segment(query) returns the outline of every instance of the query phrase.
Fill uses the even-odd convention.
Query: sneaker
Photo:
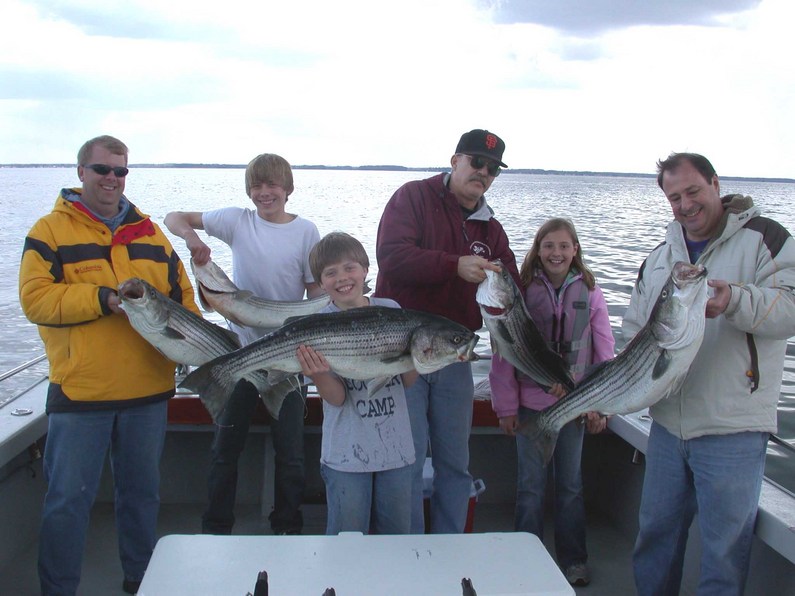
[[[136,594],[140,587],[142,581],[134,581],[124,579],[122,587],[123,591],[128,594]]]
[[[586,586],[590,583],[590,579],[587,567],[585,563],[575,563],[566,568],[564,572],[567,581],[574,586]]]

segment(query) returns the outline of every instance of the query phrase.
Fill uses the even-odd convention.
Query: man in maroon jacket
[[[481,328],[482,320],[475,296],[478,284],[485,279],[485,269],[499,270],[491,261],[499,258],[518,282],[516,262],[503,227],[495,218],[483,195],[506,164],[501,161],[505,145],[498,136],[486,130],[477,129],[463,134],[451,159],[451,172],[407,183],[397,190],[386,206],[379,225],[377,240],[378,274],[375,295],[394,299],[403,307],[442,315],[475,331]],[[468,443],[472,420],[473,383],[471,366],[469,362],[454,364],[429,375],[422,375],[406,392],[417,459],[414,465],[412,496],[412,533],[424,533],[422,469],[430,440],[434,475],[430,520],[431,531],[435,533],[460,533],[464,530],[472,483],[468,470],[469,458]]]

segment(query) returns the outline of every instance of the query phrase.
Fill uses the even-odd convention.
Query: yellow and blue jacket
[[[133,205],[121,225],[113,232],[82,205],[65,197],[78,198],[82,189],[63,189],[59,195],[52,212],[36,221],[25,240],[19,279],[20,304],[27,318],[38,326],[50,365],[50,384],[47,401],[47,413],[122,407],[163,400],[173,397],[175,364],[162,355],[133,329],[123,314],[114,314],[107,308],[107,298],[124,281],[132,277],[143,278],[163,293],[198,314],[191,285],[182,262],[161,229]]]

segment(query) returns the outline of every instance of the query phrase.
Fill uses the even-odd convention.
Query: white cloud
[[[571,2],[501,2],[496,14],[494,0],[409,0],[393,5],[364,0],[206,3],[150,0],[96,3],[10,0],[4,12],[5,34],[0,41],[0,163],[71,161],[81,142],[98,133],[114,134],[129,144],[133,162],[244,163],[262,151],[277,151],[296,164],[360,164],[446,165],[461,132],[483,126],[500,134],[507,143],[505,159],[510,166],[568,170],[653,171],[655,160],[673,150],[704,151],[725,175],[795,176],[791,163],[795,133],[790,107],[795,99],[791,36],[786,29],[795,11],[786,0],[750,0],[649,3],[579,2],[573,12]]]

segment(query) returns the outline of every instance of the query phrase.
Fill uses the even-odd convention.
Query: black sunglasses
[[[113,167],[103,164],[92,164],[84,166],[84,167],[92,169],[93,171],[102,176],[106,175],[112,171],[117,178],[123,178],[128,174],[129,170],[127,167]]]
[[[470,161],[471,167],[476,170],[480,170],[486,165],[488,174],[494,177],[499,176],[501,169],[500,165],[479,155],[467,155]]]

